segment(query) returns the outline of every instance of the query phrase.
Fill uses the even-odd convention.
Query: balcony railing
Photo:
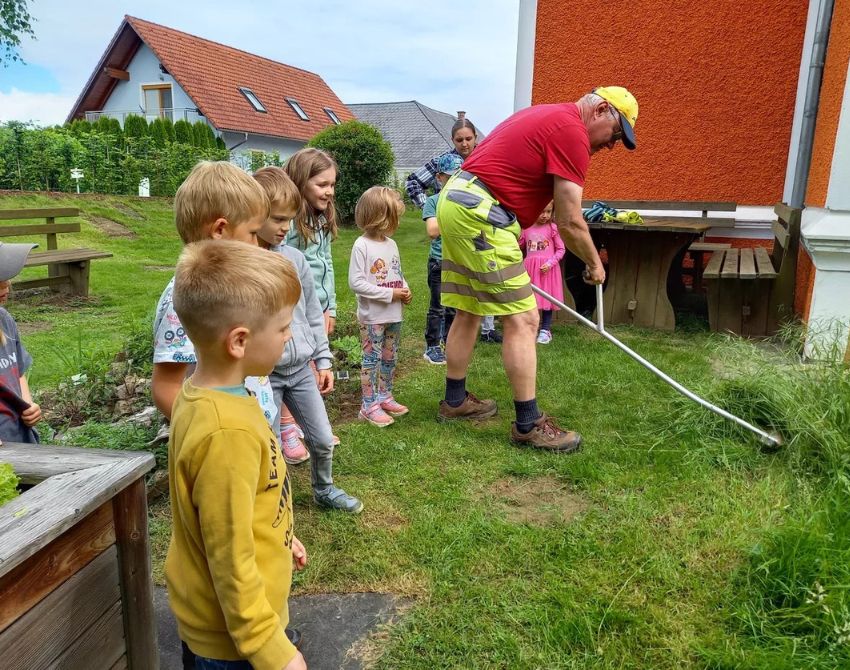
[[[94,122],[103,116],[117,119],[123,127],[125,118],[130,115],[135,115],[145,117],[149,123],[158,118],[167,118],[173,121],[184,120],[191,123],[198,121],[207,121],[197,108],[165,108],[148,113],[141,110],[117,111],[108,111],[104,110],[96,111],[89,111],[85,112],[85,117],[87,121]]]

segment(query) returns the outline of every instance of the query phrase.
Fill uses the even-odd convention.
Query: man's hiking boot
[[[582,440],[581,436],[573,431],[565,431],[558,427],[553,418],[544,414],[535,421],[532,430],[527,433],[522,433],[517,430],[516,422],[512,423],[511,432],[511,440],[519,446],[528,447],[564,454],[579,451]]]
[[[494,400],[480,400],[473,393],[468,393],[461,406],[453,407],[444,400],[440,401],[437,420],[439,421],[458,420],[458,419],[469,420],[480,420],[487,419],[497,414],[497,406]]]

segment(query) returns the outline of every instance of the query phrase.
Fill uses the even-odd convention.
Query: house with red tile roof
[[[298,150],[313,136],[327,126],[354,119],[353,115],[319,75],[215,42],[126,15],[69,113],[68,121],[80,118],[95,120],[104,114],[122,121],[130,114],[143,115],[150,121],[158,117],[195,122],[201,120],[209,124],[235,156],[255,150],[278,152],[283,159]]]

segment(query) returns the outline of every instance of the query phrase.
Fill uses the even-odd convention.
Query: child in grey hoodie
[[[295,266],[302,288],[301,296],[294,309],[291,330],[292,336],[270,377],[276,407],[285,403],[303,432],[309,457],[286,451],[286,435],[280,435],[286,461],[301,462],[307,458],[311,459],[311,480],[315,502],[321,506],[356,514],[363,510],[362,502],[334,485],[332,475],[333,435],[322,396],[333,391],[332,357],[325,329],[325,321],[310,269],[303,252],[283,244],[293,216],[300,204],[299,191],[281,167],[266,167],[253,175],[265,190],[270,202],[270,216],[258,233],[258,244],[281,254]],[[272,425],[280,427],[279,416]]]

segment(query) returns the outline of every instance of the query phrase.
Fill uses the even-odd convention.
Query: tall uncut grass
[[[786,331],[782,347],[767,346],[757,349],[750,344],[732,340],[721,343],[715,359],[723,362],[711,387],[700,391],[721,407],[761,427],[781,433],[785,442],[775,457],[794,473],[797,487],[790,507],[783,509],[778,523],[765,532],[761,541],[752,548],[733,581],[728,614],[730,635],[720,648],[700,650],[710,667],[833,668],[850,666],[850,366],[841,362],[802,362],[796,347],[787,346],[794,333]],[[669,431],[679,440],[696,440],[710,452],[727,456],[737,448],[757,448],[757,441],[736,426],[682,399],[675,411],[677,417]]]

